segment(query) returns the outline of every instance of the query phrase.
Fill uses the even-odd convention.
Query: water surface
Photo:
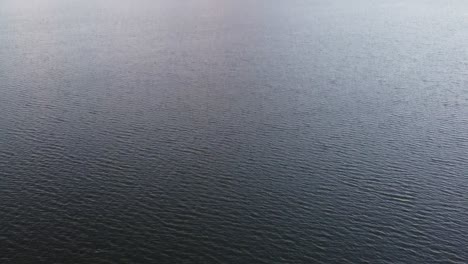
[[[468,263],[468,3],[464,0],[390,0],[193,0],[181,1],[159,0],[0,0],[0,263]]]

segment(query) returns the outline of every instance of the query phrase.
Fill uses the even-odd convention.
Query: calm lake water
[[[464,0],[287,0],[0,0],[0,263],[359,263],[468,263],[468,2]]]

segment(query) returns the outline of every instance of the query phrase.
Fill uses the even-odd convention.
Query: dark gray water
[[[0,263],[367,263],[468,263],[468,2],[464,0],[355,0],[153,0],[0,0]]]

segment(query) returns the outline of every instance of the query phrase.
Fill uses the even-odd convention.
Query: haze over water
[[[0,0],[0,263],[468,263],[468,2],[464,0],[355,0],[186,0]]]

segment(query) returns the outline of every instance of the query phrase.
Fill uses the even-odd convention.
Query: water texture
[[[0,0],[0,263],[420,263],[468,263],[468,2],[464,0],[287,0]]]

